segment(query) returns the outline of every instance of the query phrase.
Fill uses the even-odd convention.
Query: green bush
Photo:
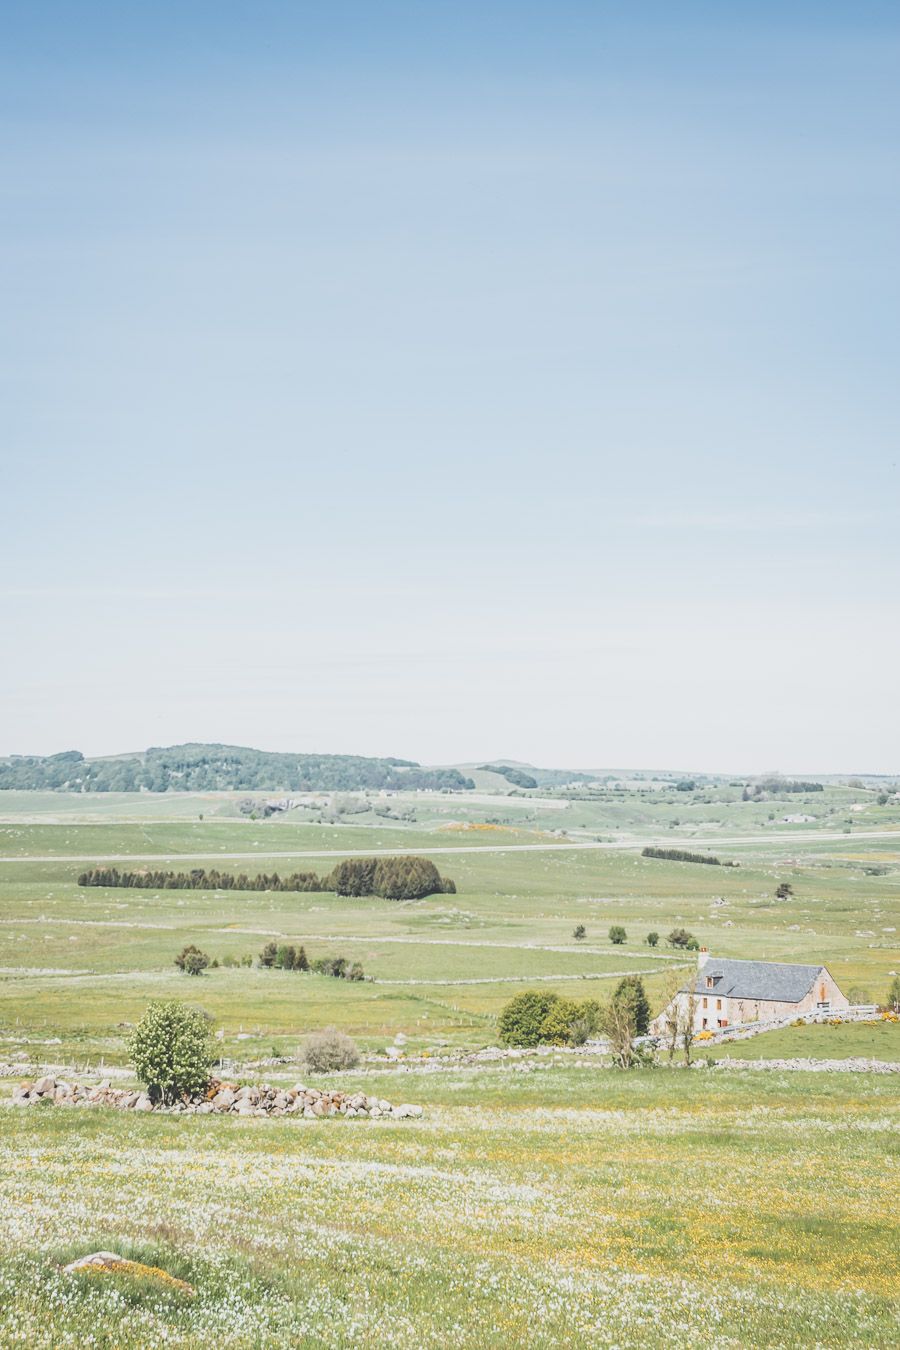
[[[699,943],[695,936],[682,927],[671,930],[667,938],[668,944],[673,947],[685,950],[698,950]]]
[[[193,976],[199,976],[210,964],[210,959],[208,955],[200,950],[196,945],[191,944],[184,947],[174,961],[175,965],[186,974]]]
[[[612,925],[609,930],[609,941],[615,945],[622,945],[627,939],[627,934],[625,928],[620,925]]]
[[[556,1045],[567,1045],[570,1041],[572,1025],[578,1016],[578,1005],[573,1001],[557,997],[544,1019],[541,1026],[541,1042]]]
[[[357,1066],[360,1060],[358,1048],[352,1038],[332,1027],[309,1035],[304,1042],[300,1056],[302,1064],[312,1072],[325,1072],[351,1069]]]
[[[542,1043],[544,1023],[553,1006],[560,1002],[559,996],[551,992],[531,990],[518,994],[505,1005],[500,1014],[498,1028],[500,1039],[506,1045],[520,1047],[533,1047]]]
[[[585,940],[586,935],[586,927],[582,924],[578,924],[573,931],[573,938],[577,941]]]
[[[646,944],[652,948],[655,948],[659,942],[659,933],[655,931],[651,931],[647,935],[645,940]]]
[[[201,1009],[173,1000],[151,1002],[129,1040],[129,1051],[134,1070],[154,1101],[172,1102],[183,1095],[202,1091],[207,1086],[214,1056],[211,1035],[211,1020]]]

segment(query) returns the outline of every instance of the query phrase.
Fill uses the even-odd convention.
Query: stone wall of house
[[[775,1021],[814,1012],[820,1002],[829,1002],[833,1010],[838,1011],[849,1008],[849,1001],[823,966],[806,998],[798,1003],[772,1000],[737,999],[716,994],[714,989],[695,994],[694,1028],[697,1032],[705,1029],[716,1030],[721,1026],[732,1026],[761,1021]],[[651,1025],[651,1031],[658,1034],[665,1031],[666,1014],[661,1014]],[[685,993],[675,996],[680,1010],[686,1010],[688,997]]]

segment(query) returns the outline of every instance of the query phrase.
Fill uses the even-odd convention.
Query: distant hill
[[[345,791],[365,789],[409,790],[422,789],[459,791],[473,788],[474,782],[453,768],[427,769],[410,760],[342,755],[285,754],[217,744],[187,744],[89,760],[80,751],[67,751],[45,757],[15,756],[0,761],[0,789],[91,792],[252,790],[273,791]]]

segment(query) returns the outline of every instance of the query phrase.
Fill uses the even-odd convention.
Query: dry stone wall
[[[113,1087],[108,1081],[90,1087],[47,1075],[35,1081],[24,1081],[13,1088],[12,1103],[17,1106],[52,1105],[70,1108],[104,1106],[137,1111],[194,1114],[228,1114],[246,1117],[298,1116],[304,1119],[318,1119],[330,1117],[403,1120],[420,1118],[423,1113],[422,1106],[408,1104],[394,1105],[383,1099],[363,1093],[314,1088],[299,1084],[289,1089],[264,1085],[240,1085],[212,1079],[206,1093],[187,1097],[171,1105],[154,1104],[146,1092]]]

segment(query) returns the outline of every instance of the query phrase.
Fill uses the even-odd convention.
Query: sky
[[[400,755],[431,764],[509,757],[546,766],[900,773],[900,394],[900,12],[894,3],[489,0],[424,3],[45,3],[5,7],[0,58],[0,503],[0,753],[114,753],[195,739],[294,751]]]

